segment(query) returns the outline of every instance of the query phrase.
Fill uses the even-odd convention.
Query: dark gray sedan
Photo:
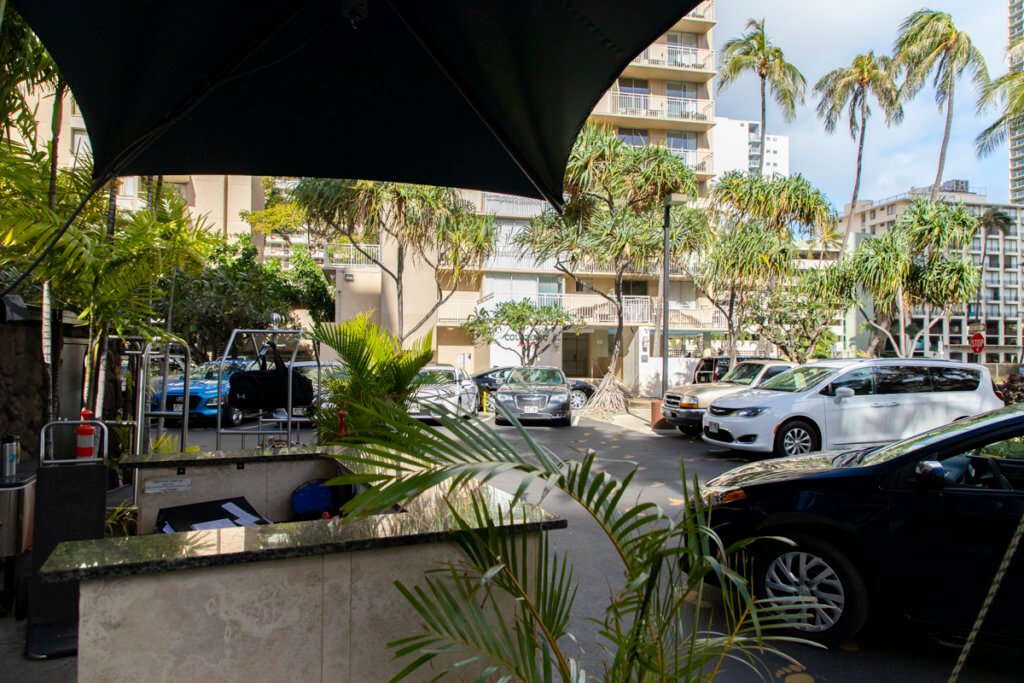
[[[502,386],[493,395],[507,411],[520,420],[530,420],[534,419],[554,422],[561,425],[570,425],[572,414],[570,399],[572,388],[561,370],[554,367],[523,367],[512,370],[507,376]],[[496,417],[496,424],[508,424],[499,411]]]

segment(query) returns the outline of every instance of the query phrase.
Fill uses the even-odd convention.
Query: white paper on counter
[[[203,522],[198,522],[191,525],[194,530],[205,530],[225,528],[233,528],[237,526],[231,519],[219,519]]]

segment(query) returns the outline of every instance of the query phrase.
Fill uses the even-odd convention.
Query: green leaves
[[[605,680],[701,680],[713,677],[721,661],[729,656],[757,669],[756,653],[772,652],[768,635],[794,607],[754,601],[742,572],[733,567],[733,555],[743,544],[726,549],[711,526],[711,511],[703,505],[698,489],[692,498],[684,476],[681,489],[690,503],[674,518],[651,503],[636,503],[630,488],[636,469],[620,481],[602,470],[597,456],[591,451],[578,460],[564,460],[540,445],[510,417],[527,446],[521,451],[474,417],[467,421],[450,414],[440,417],[440,429],[409,418],[402,406],[380,401],[369,401],[350,409],[377,428],[341,439],[351,450],[337,457],[359,475],[338,478],[337,483],[364,481],[370,472],[377,486],[362,491],[343,508],[350,517],[370,515],[396,504],[406,504],[435,485],[446,499],[474,494],[475,487],[501,474],[516,490],[511,509],[494,509],[477,500],[467,520],[448,507],[460,531],[454,538],[465,556],[415,586],[397,586],[422,621],[422,633],[390,644],[408,663],[395,680],[411,675],[429,662],[460,679],[506,675],[522,680],[584,681],[577,662],[565,651],[576,584],[567,558],[553,553],[543,532],[536,543],[507,529],[531,483],[544,496],[556,488],[578,504],[600,527],[621,562],[622,588],[610,590],[609,601],[599,623],[600,646],[606,653]],[[705,580],[713,576],[723,586],[728,618],[723,632],[714,631],[700,601]]]
[[[764,20],[758,21],[749,19],[745,31],[740,37],[727,40],[721,51],[719,73],[719,90],[725,89],[743,74],[749,72],[757,74],[772,93],[786,121],[795,120],[795,104],[802,104],[804,100],[805,78],[796,67],[786,61],[782,49],[772,43],[766,33]]]
[[[493,310],[481,309],[467,320],[462,327],[475,338],[489,344],[493,343],[519,354],[521,365],[528,366],[533,365],[539,356],[568,330],[575,330],[578,334],[585,324],[583,319],[575,312],[556,304],[539,305],[531,299],[500,302]]]

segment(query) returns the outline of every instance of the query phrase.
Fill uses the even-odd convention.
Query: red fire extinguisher
[[[76,430],[76,458],[91,458],[94,454],[94,445],[95,427],[88,424],[80,424]],[[92,412],[84,408],[81,412],[81,419],[84,421],[93,419]]]
[[[346,423],[346,418],[348,413],[345,411],[338,411],[337,415],[338,415],[339,424],[338,435],[340,436],[344,436],[347,430]]]

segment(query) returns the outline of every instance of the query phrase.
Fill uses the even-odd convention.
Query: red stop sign
[[[985,347],[985,337],[980,333],[976,333],[971,336],[969,344],[973,353],[978,354],[982,353]]]

